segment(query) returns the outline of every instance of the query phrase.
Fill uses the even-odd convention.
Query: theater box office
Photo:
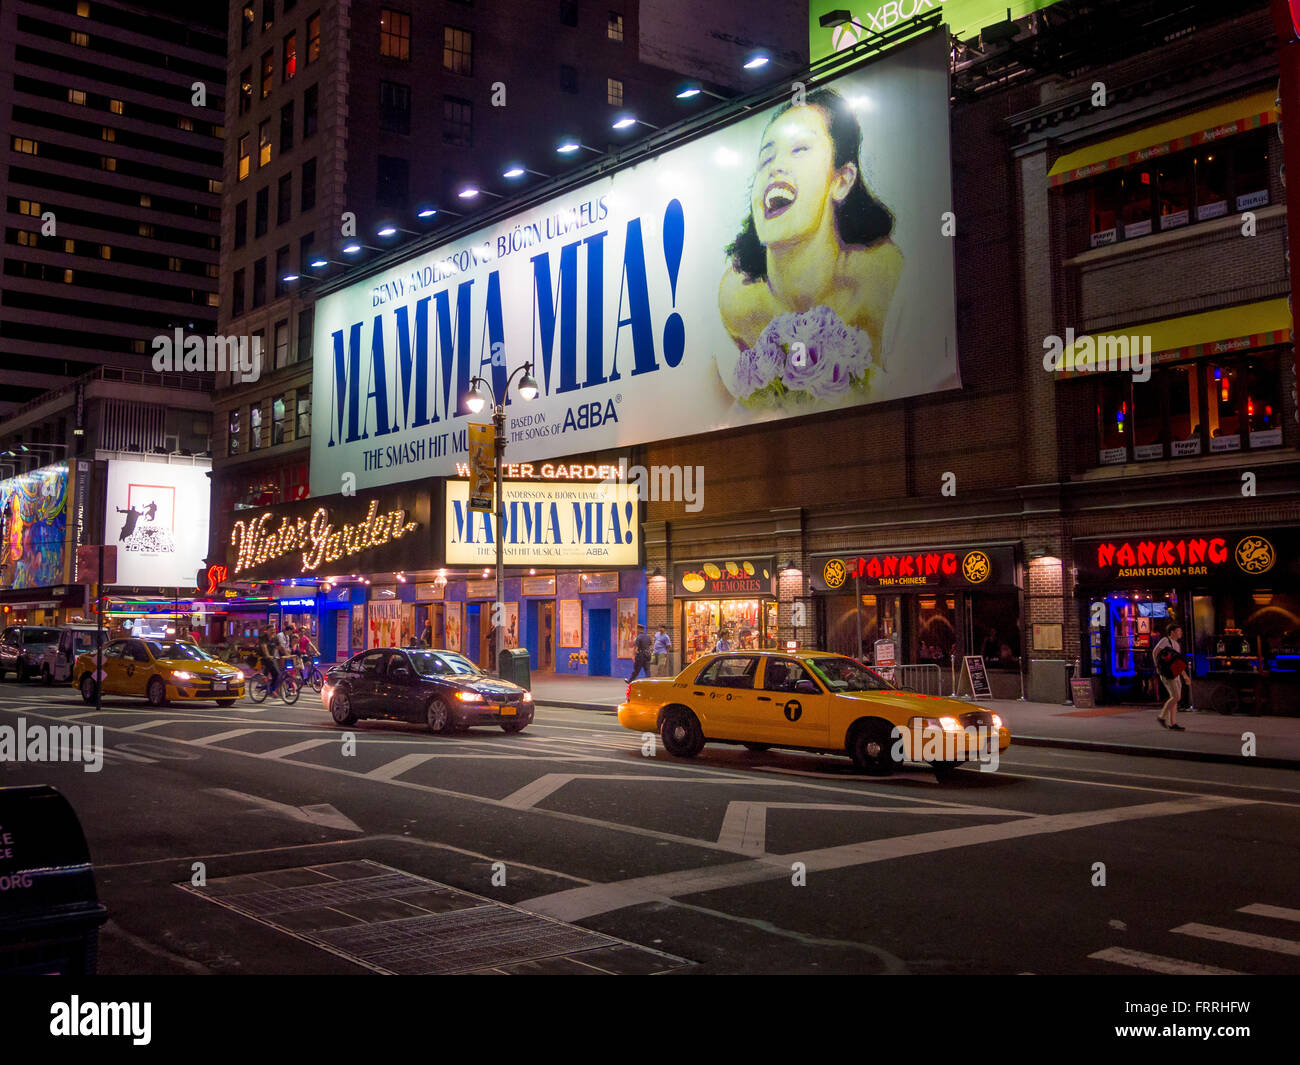
[[[731,558],[719,557],[676,564],[673,570],[674,628],[676,647],[682,667],[713,650],[720,637],[725,636],[731,648],[749,650],[775,647],[777,630],[776,568],[774,556]]]
[[[995,698],[1021,694],[1019,672],[1022,643],[1020,598],[1021,570],[1014,543],[970,545],[872,549],[867,551],[814,554],[811,558],[810,583],[814,596],[817,646],[874,663],[877,641],[892,640],[896,662],[938,666],[947,691],[964,655],[977,654],[984,656]]]
[[[224,585],[247,586],[250,582],[274,586],[273,596],[287,598],[293,605],[280,616],[300,622],[313,614],[322,661],[339,661],[372,644],[370,634],[382,631],[385,638],[413,630],[415,584],[401,581],[397,575],[433,567],[440,549],[435,511],[429,489],[406,484],[349,495],[331,495],[223,515],[226,550]]]
[[[1087,669],[1099,679],[1102,699],[1123,704],[1163,702],[1150,651],[1173,621],[1183,626],[1183,651],[1190,659],[1191,700],[1198,709],[1300,715],[1300,528],[1288,527],[1125,535],[1074,541],[1077,572],[1076,598],[1080,611]]]

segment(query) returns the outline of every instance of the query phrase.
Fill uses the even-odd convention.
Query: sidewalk
[[[1187,731],[1174,733],[1158,726],[1156,708],[1106,707],[1079,710],[1067,705],[1013,700],[985,700],[980,703],[1000,714],[1011,730],[1013,745],[1058,747],[1300,770],[1300,720],[1294,717],[1225,715],[1207,712],[1179,712],[1178,721]],[[535,674],[532,688],[537,705],[612,712],[625,697],[627,683],[620,678]],[[1243,756],[1243,733],[1254,735],[1255,756]]]

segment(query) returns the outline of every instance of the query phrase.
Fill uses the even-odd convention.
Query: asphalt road
[[[1118,973],[1167,972],[1293,973],[1300,969],[1300,776],[1294,772],[1013,746],[995,772],[965,771],[945,785],[921,767],[881,779],[859,776],[845,758],[710,745],[697,760],[679,761],[619,727],[611,714],[543,708],[522,735],[488,728],[436,737],[413,725],[361,722],[351,749],[310,690],[294,705],[153,707],[113,698],[98,715],[70,690],[0,684],[0,725],[102,725],[105,762],[95,774],[76,764],[0,764],[0,786],[53,783],[81,815],[110,919],[99,939],[101,973],[561,972]]]

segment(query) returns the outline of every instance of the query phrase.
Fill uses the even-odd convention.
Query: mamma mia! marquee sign
[[[472,376],[484,376],[500,398],[509,372],[530,361],[542,392],[533,402],[507,397],[507,432],[513,457],[533,461],[702,433],[957,387],[952,239],[941,231],[941,216],[951,209],[946,46],[940,33],[822,85],[807,86],[778,106],[749,113],[717,131],[329,295],[317,302],[313,385],[312,484],[331,485],[354,473],[358,488],[453,474],[467,456],[465,394]]]

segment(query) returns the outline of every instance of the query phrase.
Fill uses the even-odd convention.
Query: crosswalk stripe
[[[159,726],[169,724],[176,723],[175,719],[158,719],[129,726],[122,726],[121,731],[130,732],[141,732]]]
[[[318,738],[303,741],[263,753],[261,757],[271,759],[284,758],[294,754],[336,742],[333,738],[322,739]]]
[[[1113,947],[1090,954],[1088,958],[1170,975],[1246,975],[1241,972],[1123,948]]]
[[[1300,956],[1300,941],[1285,939],[1195,923],[1190,923],[1171,930],[1175,933],[1190,935],[1201,938],[1293,956]]]
[[[227,731],[190,741],[196,745],[211,745],[220,741],[235,738],[258,731],[250,728],[242,728]]]
[[[392,780],[408,770],[433,758],[435,754],[429,753],[415,753],[402,756],[362,775],[370,779],[383,780]]]
[[[1238,912],[1255,915],[1300,922],[1300,910],[1261,904],[1253,904],[1248,906],[1239,908]]]

